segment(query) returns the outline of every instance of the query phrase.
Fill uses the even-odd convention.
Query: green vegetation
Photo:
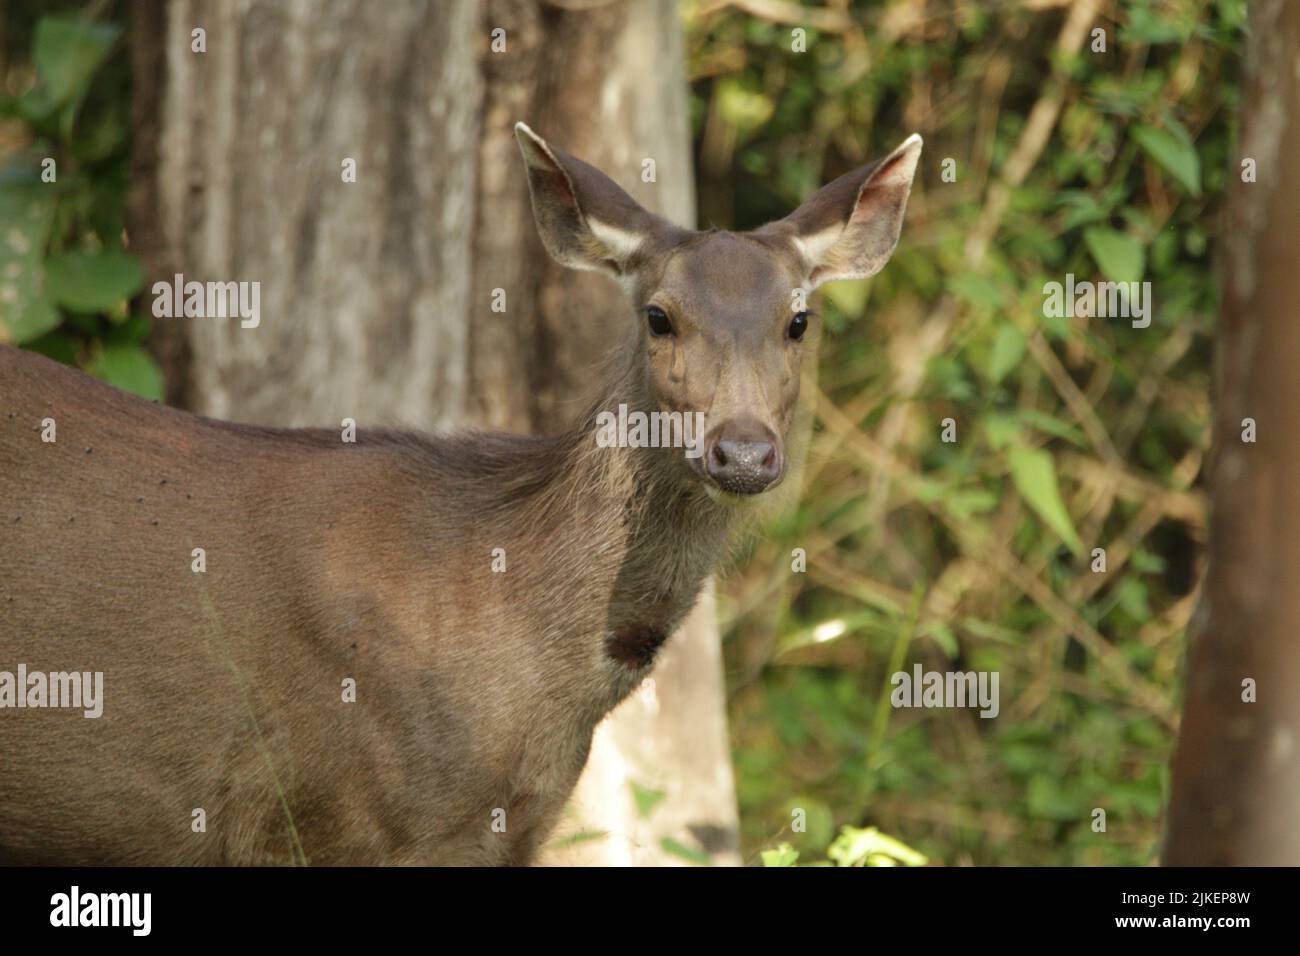
[[[1245,0],[1135,0],[1106,7],[1119,18],[1074,24],[1061,3],[834,0],[791,22],[773,22],[735,7],[689,0],[686,11],[702,224],[745,229],[782,215],[823,183],[920,131],[927,143],[899,251],[876,279],[827,286],[818,308],[827,329],[803,506],[768,529],[722,585],[732,729],[746,862],[772,865],[1149,864],[1158,851],[1186,625],[1197,603],[1207,514],[1200,473],[1209,442],[1210,350],[1217,296],[1211,243],[1226,181],[1242,160],[1232,152]],[[0,75],[28,75],[23,89],[0,92],[0,339],[38,350],[151,398],[161,395],[160,370],[142,346],[149,321],[128,308],[144,277],[123,242],[129,96],[120,22],[72,4],[16,3],[0,48]],[[890,674],[920,662],[926,669],[999,671],[1001,714],[983,721],[971,710],[892,708]],[[1154,301],[1149,328],[1124,319],[1045,316],[1044,286],[1076,280],[1150,281]],[[791,573],[793,549],[806,551],[807,572]],[[661,795],[644,790],[636,804],[647,815]],[[1106,832],[1093,832],[1095,809],[1106,810]],[[792,4],[761,3],[754,8],[779,14]]]
[[[1236,174],[1233,121],[1245,9],[1243,0],[1176,0],[1120,3],[1119,19],[1074,25],[1059,3],[827,3],[799,53],[794,22],[774,22],[700,2],[688,7],[689,50],[703,223],[745,229],[782,214],[824,182],[920,132],[927,143],[898,253],[878,278],[826,287],[820,308],[825,324],[817,428],[801,510],[775,525],[724,583],[722,594],[732,701],[730,713],[747,863],[785,843],[804,860],[822,859],[840,826],[875,826],[941,864],[1149,864],[1156,859],[1177,710],[1179,665],[1201,575],[1206,499],[1197,486],[1209,440],[1210,350],[1217,296],[1210,243],[1227,176]],[[982,721],[973,710],[891,708],[889,674],[918,663],[927,669],[1000,671],[1001,715]],[[1046,318],[1044,285],[1076,280],[1149,280],[1154,303],[1148,328],[1124,318]],[[807,573],[791,573],[794,548],[806,549]],[[1094,808],[1106,810],[1106,832],[1093,832]],[[1105,29],[1105,51],[1094,50],[1093,26]],[[954,422],[956,441],[942,441],[945,418]],[[805,811],[806,827],[791,829],[794,809]],[[782,5],[753,4],[777,17]]]
[[[0,339],[82,367],[108,382],[150,398],[161,398],[163,375],[142,344],[150,326],[147,317],[131,313],[129,302],[141,289],[145,277],[138,261],[124,249],[124,211],[128,178],[129,88],[128,60],[117,48],[122,42],[122,24],[96,17],[96,12],[41,15],[19,3],[8,26],[15,27],[10,37],[28,36],[31,49],[6,49],[0,67],[13,60],[22,64],[17,70],[0,69],[0,75],[17,74],[26,81],[21,92],[0,92],[0,305]]]

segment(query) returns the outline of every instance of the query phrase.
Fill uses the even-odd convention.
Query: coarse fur
[[[592,438],[595,416],[555,439],[463,433],[441,439],[361,428],[353,446],[333,431],[254,428],[211,421],[132,397],[40,356],[0,346],[0,610],[0,666],[105,672],[104,715],[95,721],[54,710],[0,711],[0,863],[523,863],[551,824],[581,771],[594,726],[648,671],[610,658],[606,637],[647,621],[668,635],[687,612],[725,543],[735,512],[679,478],[660,449],[601,449]],[[342,678],[357,681],[357,703],[341,702]],[[56,443],[40,442],[40,421],[57,421]],[[190,832],[194,808],[206,811],[208,834]],[[206,549],[206,573],[191,570],[195,547]],[[493,833],[491,812],[505,810],[506,832]],[[491,570],[495,548],[505,551],[506,573]]]

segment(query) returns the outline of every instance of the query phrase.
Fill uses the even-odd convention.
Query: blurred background
[[[918,131],[926,142],[899,252],[877,278],[827,286],[818,432],[802,507],[760,543],[722,591],[730,712],[745,847],[767,845],[797,805],[808,809],[808,833],[781,837],[814,858],[844,822],[875,824],[936,860],[951,864],[1138,864],[1154,862],[1159,844],[1186,627],[1197,600],[1207,517],[1200,473],[1209,442],[1210,363],[1217,298],[1212,246],[1232,153],[1244,2],[1099,3],[1095,19],[1079,3],[828,3],[808,56],[789,52],[793,13],[776,4],[748,3],[691,19],[690,57],[702,219],[746,229],[777,215],[813,188]],[[927,669],[1000,671],[1003,713],[987,721],[968,711],[891,709],[888,675],[919,660]],[[1044,319],[1042,286],[1070,274],[1085,279],[1150,280],[1156,309],[1149,329],[1115,319]],[[808,549],[808,574],[792,576],[783,560],[795,546]],[[940,441],[942,419],[957,421],[957,443]],[[1091,811],[1106,808],[1107,834],[1093,833]],[[1105,573],[1093,573],[1095,547],[1106,549]],[[1093,29],[1105,30],[1105,52],[1093,52]],[[956,181],[941,178],[950,158]]]
[[[522,118],[557,145],[605,169],[642,203],[699,226],[746,230],[785,214],[820,185],[920,132],[926,145],[897,255],[877,278],[826,286],[817,309],[827,323],[803,500],[743,548],[661,668],[605,729],[556,850],[556,862],[1141,865],[1157,861],[1177,718],[1184,636],[1202,585],[1207,514],[1202,467],[1209,445],[1217,221],[1234,155],[1246,8],[1245,0],[897,0],[617,2],[197,3],[5,0],[0,28],[0,339],[42,352],[138,394],[242,421],[320,425],[357,412],[427,428],[464,423],[544,432],[576,410],[623,307],[599,277],[565,275],[546,262],[534,235],[509,125]],[[151,318],[148,285],[177,271],[195,279],[261,279],[263,328]],[[929,670],[999,671],[1002,713],[993,721],[966,710],[893,710],[889,675],[919,663]],[[1066,277],[1152,282],[1155,309],[1147,329],[1116,318],[1043,318],[1043,285]],[[507,317],[487,308],[494,288],[509,293]],[[656,159],[656,181],[642,180],[642,158]],[[943,419],[955,421],[957,442],[940,440]],[[339,172],[354,157],[356,183]]]

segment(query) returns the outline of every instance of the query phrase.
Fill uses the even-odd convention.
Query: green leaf
[[[47,261],[46,285],[47,293],[56,304],[80,312],[102,312],[113,308],[136,293],[143,286],[144,276],[143,271],[136,259],[128,254],[115,250],[103,250],[98,252],[71,252],[53,257]]]
[[[999,450],[1010,445],[1019,439],[1022,432],[1021,423],[1012,415],[993,412],[987,415],[983,421],[984,431],[991,447],[995,450]]]
[[[1135,620],[1144,621],[1151,617],[1151,610],[1148,600],[1148,590],[1146,584],[1138,578],[1127,578],[1119,587],[1115,596],[1118,604],[1127,614]]]
[[[1094,227],[1085,230],[1084,235],[1085,242],[1096,264],[1107,279],[1117,282],[1133,282],[1140,281],[1145,270],[1145,251],[1143,245],[1135,239],[1110,228]]]
[[[1067,822],[1081,819],[1086,815],[1087,807],[1079,795],[1071,792],[1063,783],[1054,777],[1040,773],[1030,779],[1026,794],[1028,811],[1032,816],[1062,822]]]
[[[704,852],[687,846],[669,837],[665,837],[660,842],[660,846],[665,852],[696,864],[709,866],[713,864],[712,858]]]
[[[775,848],[761,851],[761,858],[764,867],[793,867],[799,858],[799,852],[795,850],[787,843],[781,843]]]
[[[719,114],[742,133],[761,127],[771,116],[775,109],[775,103],[764,93],[752,89],[743,81],[733,75],[722,78],[719,82],[716,91]]]
[[[1191,141],[1172,132],[1140,123],[1134,128],[1133,135],[1139,145],[1149,157],[1177,180],[1191,196],[1201,195],[1201,174],[1199,157]]]
[[[117,345],[128,345],[141,344],[147,336],[152,326],[149,318],[142,314],[137,313],[128,315],[120,324],[116,324],[103,331],[102,336],[104,342]]]
[[[1077,427],[1040,410],[1031,408],[1017,410],[1017,415],[1020,420],[1052,436],[1064,439],[1079,447],[1087,447],[1087,441],[1083,432]]]
[[[1128,23],[1122,27],[1118,38],[1122,44],[1134,44],[1139,43],[1158,44],[1186,42],[1191,32],[1186,25],[1178,23],[1164,17],[1157,11],[1140,6],[1136,6],[1128,12]]]
[[[103,62],[121,31],[119,25],[51,17],[45,17],[38,22],[35,33],[34,63],[45,94],[57,107],[77,101],[85,94],[92,76]]]
[[[924,504],[929,504],[941,501],[948,493],[948,486],[940,481],[924,478],[918,478],[913,487],[913,491],[917,499]]]
[[[1080,226],[1107,219],[1110,214],[1110,208],[1091,194],[1080,190],[1063,190],[1058,204],[1068,210],[1061,227],[1068,231]]]
[[[1140,573],[1163,573],[1168,565],[1164,556],[1152,552],[1138,546],[1131,553],[1129,563],[1134,570]]]
[[[920,633],[924,636],[930,637],[951,660],[955,660],[960,654],[960,646],[954,633],[944,622],[933,620],[921,626]]]
[[[91,362],[87,369],[94,376],[117,387],[148,399],[162,400],[163,374],[151,355],[138,345],[106,345]]]
[[[1004,306],[1004,296],[1003,287],[987,277],[974,273],[966,273],[953,276],[946,281],[946,289],[959,299],[973,305],[996,309]]]
[[[54,214],[54,192],[40,184],[11,183],[0,187],[0,341],[21,344],[40,337],[60,324],[59,314],[45,294],[42,262]]]
[[[585,830],[553,839],[548,845],[557,848],[565,848],[606,839],[610,836],[607,831]]]
[[[874,866],[903,864],[909,866],[924,866],[928,861],[927,857],[897,840],[882,833],[875,827],[861,829],[846,825],[842,829],[840,834],[828,849],[827,854],[838,866]]]
[[[999,384],[1005,376],[1020,363],[1026,349],[1026,340],[1022,331],[1012,323],[1008,322],[1000,326],[995,336],[988,360],[987,374],[993,384]]]
[[[98,110],[87,109],[85,120],[81,125],[71,145],[74,154],[80,163],[95,163],[122,149],[127,139],[128,131],[125,104],[120,101],[114,101]]]
[[[969,617],[963,619],[959,625],[975,636],[988,641],[996,641],[1018,647],[1022,646],[1022,638],[1020,632],[977,618]]]
[[[639,815],[644,818],[648,818],[656,807],[666,796],[666,791],[641,787],[634,781],[629,781],[632,790]]]
[[[1053,456],[1045,450],[1016,445],[1008,449],[1007,458],[1010,471],[1017,489],[1024,500],[1076,555],[1082,552],[1082,545],[1061,496]]]
[[[984,488],[970,488],[968,489],[953,489],[942,499],[945,507],[958,521],[968,521],[973,515],[988,513],[997,507],[998,495]]]

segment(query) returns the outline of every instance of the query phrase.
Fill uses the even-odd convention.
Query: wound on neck
[[[650,666],[653,662],[660,646],[666,641],[668,634],[662,629],[646,624],[633,624],[612,631],[605,639],[606,654],[613,660],[630,669],[639,669]]]

